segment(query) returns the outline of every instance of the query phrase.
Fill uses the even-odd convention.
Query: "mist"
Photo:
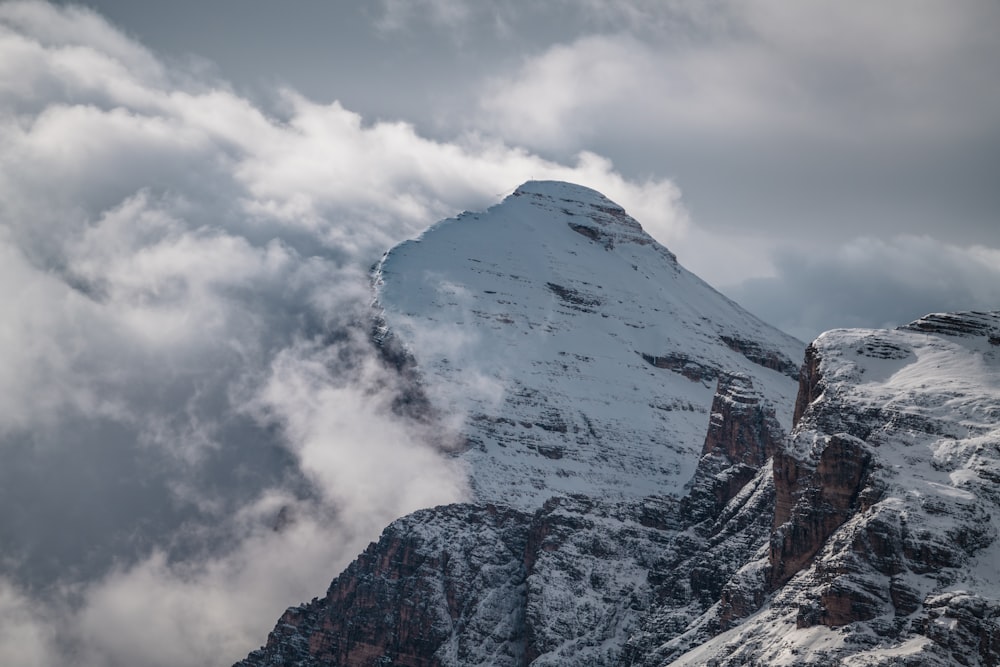
[[[4,316],[0,322],[0,450],[5,464],[0,469],[0,662],[25,666],[62,664],[117,666],[230,664],[258,646],[284,608],[315,596],[392,520],[416,509],[466,499],[465,473],[452,451],[461,416],[442,411],[417,419],[397,407],[408,386],[369,339],[372,313],[369,269],[384,251],[445,216],[490,205],[529,178],[557,178],[592,184],[636,209],[662,236],[682,236],[688,222],[677,189],[667,180],[628,181],[601,156],[581,152],[571,165],[554,162],[475,134],[448,144],[423,138],[406,122],[371,122],[337,104],[318,104],[289,89],[275,89],[266,112],[215,77],[168,63],[87,9],[15,2],[0,4],[0,281]]]

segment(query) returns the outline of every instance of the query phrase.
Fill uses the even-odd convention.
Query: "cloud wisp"
[[[455,416],[423,424],[396,413],[400,379],[378,356],[367,336],[370,301],[368,269],[383,251],[446,215],[487,205],[530,177],[572,180],[598,187],[639,213],[664,237],[681,236],[687,224],[676,187],[666,180],[627,181],[597,154],[581,153],[572,164],[559,164],[479,135],[446,144],[423,138],[406,122],[369,122],[336,103],[321,106],[289,90],[277,92],[276,113],[266,113],[223,83],[171,67],[89,10],[30,2],[0,3],[0,283],[4,314],[0,327],[0,444],[5,462],[0,478],[5,510],[0,517],[0,662],[23,665],[203,665],[235,660],[257,645],[285,606],[313,596],[392,519],[420,507],[461,500],[466,493],[464,473],[447,451]]]

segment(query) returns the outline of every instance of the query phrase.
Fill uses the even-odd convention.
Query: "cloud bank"
[[[565,165],[472,133],[450,144],[425,139],[405,122],[369,122],[338,104],[319,105],[289,90],[276,91],[272,112],[267,113],[220,82],[171,66],[86,9],[31,2],[0,3],[0,340],[0,447],[6,464],[0,470],[0,663],[22,665],[226,665],[257,646],[284,607],[311,598],[391,520],[414,509],[465,498],[464,472],[448,454],[454,417],[421,424],[393,411],[401,379],[382,362],[367,338],[369,307],[368,268],[385,250],[446,215],[491,204],[526,179],[557,178],[597,186],[645,218],[662,237],[681,236],[688,224],[676,188],[666,180],[627,181],[601,156],[584,152]]]
[[[670,135],[697,134],[703,141],[714,135],[726,141],[745,141],[748,131],[774,138],[860,143],[876,138],[883,145],[926,138],[995,135],[1000,97],[988,83],[992,72],[984,54],[998,52],[990,27],[1000,16],[994,3],[972,0],[949,4],[928,0],[915,3],[893,0],[859,8],[822,0],[810,0],[789,6],[769,0],[664,3],[639,1],[614,3],[595,1],[569,20],[580,24],[575,36],[524,57],[518,70],[497,76],[480,92],[481,120],[502,128],[502,134],[538,147],[577,146],[580,139],[611,131],[619,138],[657,128]],[[499,3],[511,23],[530,11],[517,4]],[[619,122],[625,112],[632,123]]]
[[[460,111],[448,122],[501,136],[548,156],[571,156],[583,146],[612,157],[628,173],[672,174],[683,188],[694,222],[686,236],[666,240],[685,265],[777,323],[811,339],[825,326],[895,324],[925,310],[999,306],[982,295],[990,287],[967,277],[941,276],[943,287],[927,290],[923,307],[916,291],[908,309],[888,317],[899,291],[873,292],[867,299],[839,299],[851,289],[850,263],[835,248],[906,247],[945,266],[956,248],[1000,247],[1000,192],[992,175],[1000,171],[1000,93],[992,81],[1000,47],[993,28],[1000,20],[1000,4],[986,0],[959,0],[955,2],[890,0],[860,7],[830,0],[785,3],[763,0],[698,2],[641,0],[532,3],[504,0],[476,3],[451,0],[423,0],[413,3],[383,2],[385,21],[397,34],[431,32],[461,54],[461,40],[478,39],[490,53],[468,78]],[[804,297],[780,302],[823,272],[831,283],[804,306]],[[905,238],[923,238],[919,249]]]

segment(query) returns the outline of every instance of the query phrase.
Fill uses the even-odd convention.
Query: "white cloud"
[[[331,564],[340,565],[358,553],[371,538],[333,520],[324,520],[289,498],[277,498],[289,516],[296,517],[279,530],[274,530],[276,507],[265,507],[267,515],[246,517],[247,514],[265,514],[256,507],[244,508],[239,519],[254,519],[253,531],[243,537],[235,551],[195,562],[172,562],[160,551],[138,563],[112,572],[78,592],[83,601],[67,618],[62,640],[69,643],[76,664],[117,666],[142,665],[158,666],[224,664],[238,659],[262,642],[283,608],[307,600],[324,590],[329,582]]]
[[[440,451],[453,449],[456,436],[436,423],[428,432],[419,425],[392,418],[391,400],[397,393],[388,390],[397,382],[375,359],[358,354],[352,355],[349,369],[341,367],[345,346],[319,346],[301,344],[284,349],[273,361],[269,380],[259,393],[254,407],[267,420],[280,422],[305,474],[316,483],[326,501],[345,516],[399,516],[411,508],[435,506],[466,497],[461,465],[441,460]],[[332,383],[331,372],[340,379]]]
[[[26,667],[48,667],[58,663],[58,658],[52,646],[55,636],[54,628],[46,617],[47,610],[35,602],[6,579],[0,579],[0,646],[3,650],[2,657],[6,663]]]
[[[636,133],[660,132],[673,136],[694,132],[736,136],[748,130],[773,127],[801,121],[787,103],[787,83],[759,49],[738,42],[724,46],[697,44],[649,43],[629,34],[583,36],[567,44],[557,44],[540,55],[528,59],[516,73],[493,80],[481,96],[482,123],[531,146],[547,149],[559,149],[590,142],[604,135],[634,137]]]
[[[466,479],[449,454],[453,415],[421,425],[394,413],[399,380],[382,366],[359,325],[369,314],[368,268],[384,250],[443,216],[493,203],[526,179],[572,180],[601,190],[624,205],[664,240],[683,237],[688,223],[677,189],[667,180],[628,181],[600,156],[584,152],[565,165],[473,133],[452,142],[428,140],[407,123],[369,122],[338,104],[319,105],[291,91],[280,92],[279,116],[264,112],[223,85],[171,68],[87,9],[8,1],[0,5],[0,334],[0,446],[8,462],[0,472],[7,504],[0,525],[13,538],[0,545],[8,576],[0,590],[0,661],[6,664],[199,665],[237,659],[260,643],[284,607],[315,595],[388,521],[415,508],[463,499]]]
[[[531,145],[566,148],[572,159],[556,162],[474,130],[451,141],[431,140],[405,122],[371,122],[339,104],[318,104],[290,90],[280,92],[276,111],[265,112],[221,83],[176,70],[87,10],[7,1],[0,4],[0,339],[0,448],[6,454],[0,480],[6,498],[0,559],[9,567],[0,589],[0,662],[30,665],[200,665],[237,659],[261,642],[284,607],[315,595],[388,521],[415,508],[463,498],[464,477],[448,454],[455,414],[422,426],[394,413],[398,379],[382,367],[356,324],[368,316],[367,268],[383,251],[445,215],[492,204],[526,179],[566,179],[598,189],[624,206],[667,246],[691,248],[708,267],[713,239],[691,228],[677,188],[667,179],[627,180],[603,156],[574,148],[593,133],[705,130],[723,132],[796,123],[795,96],[806,86],[787,55],[829,59],[820,39],[794,42],[794,27],[766,20],[754,29],[776,52],[752,38],[715,50],[700,42],[649,41],[672,25],[651,2],[624,11],[594,2],[610,25],[643,23],[646,37],[592,36],[551,48],[487,90],[482,109],[490,126]],[[729,242],[725,276],[763,276],[744,286],[743,301],[796,333],[818,326],[837,312],[865,320],[895,316],[865,294],[941,295],[942,307],[978,307],[996,300],[996,251],[911,238],[851,243],[827,261],[820,256],[771,255],[757,242],[760,264],[745,256],[749,242]],[[733,25],[684,2],[670,10],[693,20],[706,35]],[[433,3],[432,21],[442,25],[470,20],[459,2]],[[904,67],[905,40],[884,67]],[[947,40],[942,53],[965,47]],[[756,18],[770,5],[753,5]]]
[[[381,0],[381,14],[377,23],[379,28],[389,32],[403,30],[419,20],[450,30],[459,29],[469,21],[477,9],[481,10],[485,6],[496,5],[492,2],[470,4],[465,0]]]
[[[884,2],[858,7],[840,2],[813,0],[791,4],[761,0],[734,2],[726,0],[712,3],[618,3],[590,2],[591,15],[604,18],[586,33],[527,56],[518,70],[495,77],[480,93],[480,123],[535,148],[563,149],[613,137],[634,141],[643,135],[663,146],[670,137],[676,144],[694,136],[726,142],[809,140],[895,143],[935,137],[954,139],[995,131],[1000,95],[988,82],[993,74],[986,54],[999,55],[990,27],[1000,18],[996,4],[980,0],[958,2]]]

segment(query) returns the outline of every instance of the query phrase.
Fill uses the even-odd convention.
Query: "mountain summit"
[[[745,373],[776,409],[779,422],[789,430],[802,343],[761,322],[679,265],[674,255],[652,238],[621,207],[594,190],[562,182],[528,182],[486,213],[468,213],[437,223],[418,238],[389,250],[376,269],[377,303],[382,310],[383,336],[394,336],[412,357],[435,406],[464,416],[465,452],[476,500],[534,510],[552,495],[573,494],[619,499],[680,492],[691,479],[700,456],[718,380],[725,373]]]

